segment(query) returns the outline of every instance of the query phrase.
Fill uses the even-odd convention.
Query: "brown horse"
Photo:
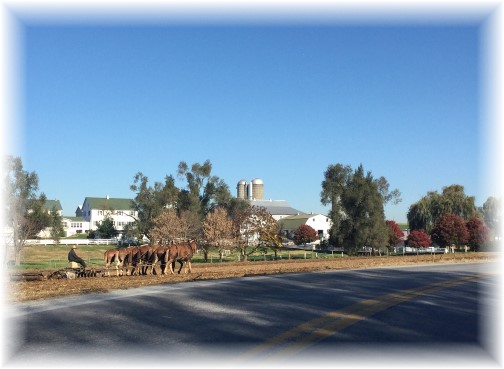
[[[152,258],[153,272],[156,273],[155,270],[155,266],[159,260],[160,263],[161,273],[161,275],[165,275],[166,273],[166,258],[168,254],[169,248],[169,246],[159,246],[154,248]]]
[[[149,245],[142,245],[138,247],[138,252],[136,256],[138,260],[139,266],[139,273],[143,275],[153,274],[154,266],[154,252],[156,248]]]
[[[119,259],[118,250],[114,249],[109,249],[104,252],[104,256],[105,268],[108,269],[114,261],[116,264],[116,271],[118,276],[119,274],[118,269]],[[107,269],[106,274],[106,275],[110,276],[110,273]]]
[[[118,250],[120,265],[123,269],[126,275],[131,275],[135,274],[136,268],[139,262],[138,253],[139,252],[138,247],[134,246],[130,246],[122,248]]]
[[[197,245],[195,240],[191,240],[191,241],[173,245],[169,246],[169,251],[165,258],[166,258],[166,264],[168,264],[170,268],[171,273],[175,275],[174,270],[176,260],[180,263],[180,267],[177,274],[180,274],[183,266],[185,266],[185,273],[189,272],[190,273],[192,272],[191,261],[192,257],[197,250]]]

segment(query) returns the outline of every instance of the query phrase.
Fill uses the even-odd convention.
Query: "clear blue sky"
[[[22,38],[23,142],[19,149],[26,170],[38,172],[40,188],[50,199],[60,199],[65,215],[71,215],[86,196],[134,197],[129,188],[136,172],[141,171],[153,182],[162,181],[165,175],[176,175],[177,165],[182,159],[189,164],[211,160],[214,173],[225,181],[234,195],[239,179],[263,178],[265,185],[265,198],[286,200],[300,211],[328,213],[320,203],[321,182],[327,165],[341,163],[356,167],[361,164],[376,177],[385,176],[392,187],[401,190],[403,201],[398,205],[385,207],[387,219],[405,222],[408,208],[428,192],[453,184],[463,184],[468,195],[474,195],[479,206],[492,194],[482,192],[479,174],[481,128],[480,93],[481,39],[479,22],[394,24],[335,22],[294,24],[282,23],[153,23],[39,23],[24,21]]]

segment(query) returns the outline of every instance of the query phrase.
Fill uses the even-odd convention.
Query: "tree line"
[[[130,189],[134,194],[132,206],[138,215],[131,224],[125,227],[123,236],[127,238],[138,238],[145,236],[153,243],[168,243],[191,238],[202,240],[203,252],[207,255],[209,246],[217,247],[221,256],[226,249],[237,248],[245,261],[250,254],[270,248],[275,250],[281,245],[282,235],[277,223],[265,209],[251,206],[249,201],[233,197],[225,181],[212,173],[212,163],[208,160],[202,163],[195,163],[190,166],[183,160],[178,164],[176,175],[185,185],[179,188],[173,175],[166,175],[163,182],[151,182],[141,171],[135,174]],[[348,254],[355,254],[364,247],[370,247],[379,252],[392,249],[400,240],[402,232],[394,221],[385,220],[384,206],[388,203],[396,204],[401,201],[401,192],[397,189],[391,190],[388,181],[383,177],[376,178],[360,164],[355,170],[347,165],[336,164],[327,166],[320,195],[321,203],[330,207],[328,215],[332,222],[329,244],[344,248]],[[417,233],[423,231],[429,240],[442,244],[461,244],[468,241],[477,248],[487,241],[490,234],[497,236],[497,230],[500,224],[500,200],[489,198],[482,208],[475,208],[474,197],[466,196],[461,185],[453,185],[443,189],[442,193],[431,192],[410,207],[408,214],[408,221],[411,231],[409,242],[415,245]],[[6,204],[5,209],[7,224],[12,230],[11,242],[14,246],[17,264],[25,241],[36,236],[42,229],[50,227],[54,239],[61,235],[61,218],[54,209],[49,213],[43,209],[46,198],[43,192],[39,194],[37,173],[24,170],[21,159],[8,155],[4,181]],[[455,239],[448,236],[446,223],[454,216],[463,218],[467,235]],[[98,232],[108,234],[116,232],[109,218],[98,225]],[[297,242],[306,242],[314,239],[309,230],[301,229],[295,235]]]

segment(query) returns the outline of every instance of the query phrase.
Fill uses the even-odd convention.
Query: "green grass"
[[[67,255],[71,247],[66,245],[57,245],[41,246],[31,245],[24,247],[21,258],[21,265],[13,268],[21,270],[34,269],[58,269],[68,267]],[[104,265],[103,258],[104,251],[115,247],[110,245],[83,245],[78,247],[77,254],[85,260],[90,265],[99,267]],[[278,260],[301,259],[319,259],[338,258],[342,257],[340,253],[329,254],[323,253],[316,253],[311,251],[279,249],[277,253]],[[248,261],[252,262],[257,261],[273,261],[275,256],[273,251],[270,251],[266,254],[253,254],[248,257]],[[225,255],[222,262],[232,262],[243,261],[243,257],[237,252],[233,252],[228,255]],[[209,263],[221,263],[217,248],[211,248],[209,253],[208,260]],[[203,251],[201,251],[193,256],[193,262],[198,263],[205,263]]]

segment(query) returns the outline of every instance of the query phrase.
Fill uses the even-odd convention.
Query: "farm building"
[[[122,231],[126,225],[135,221],[137,214],[133,207],[133,203],[131,199],[117,198],[111,198],[108,196],[104,198],[90,197],[86,197],[82,207],[80,210],[84,221],[89,222],[90,226],[89,225],[90,230],[96,230],[99,222],[101,222],[108,216],[112,218],[115,227],[118,232]]]
[[[296,229],[301,225],[308,225],[317,231],[320,240],[327,240],[329,237],[329,231],[332,225],[331,219],[324,215],[320,214],[297,214],[282,218],[278,221],[280,228],[286,235],[293,234]]]

